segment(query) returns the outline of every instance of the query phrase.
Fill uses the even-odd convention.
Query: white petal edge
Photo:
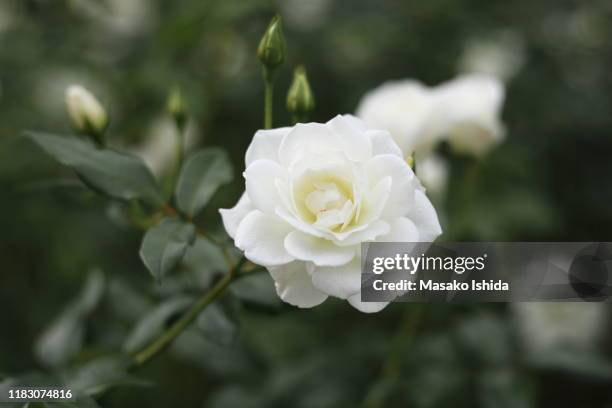
[[[362,242],[374,240],[381,235],[387,234],[390,230],[389,224],[385,221],[381,220],[377,220],[369,224],[367,227],[349,232],[338,233],[336,237],[334,237],[335,243],[340,246],[349,246],[356,245]]]
[[[285,239],[284,243],[285,247],[289,254],[299,260],[312,262],[318,266],[338,266],[343,265],[351,261],[356,256],[356,248],[348,246],[343,247],[335,245],[332,241],[306,234],[300,231],[292,231]]]
[[[423,191],[417,190],[415,193],[415,199],[413,207],[410,210],[406,217],[413,221],[419,232],[419,242],[432,242],[443,232],[435,209],[430,201]]]
[[[262,159],[254,162],[245,170],[244,175],[246,182],[246,191],[254,207],[259,210],[268,214],[274,214],[276,207],[282,205],[283,201],[281,198],[278,186],[277,179],[284,180],[287,178],[286,170],[277,163],[267,159]]]
[[[292,129],[289,127],[280,128],[265,130],[258,130],[255,134],[245,154],[245,167],[248,168],[255,160],[265,159],[279,162],[279,149],[282,139]]]
[[[391,228],[388,233],[377,238],[377,242],[419,242],[420,234],[416,225],[410,218],[402,217],[390,222]]]
[[[328,121],[326,125],[330,127],[341,138],[343,150],[350,160],[363,162],[372,156],[372,143],[370,137],[366,134],[367,126],[363,121],[351,115],[338,115]]]
[[[386,307],[390,302],[365,302],[361,301],[361,293],[356,293],[348,298],[347,300],[353,307],[361,312],[366,313],[376,313],[380,311]]]
[[[258,210],[252,210],[241,222],[236,232],[235,245],[240,249],[244,251],[246,258],[257,264],[265,266],[275,266],[285,264],[295,259],[285,250],[284,243],[285,237],[292,231],[292,227],[287,224],[278,218],[264,213]]]
[[[308,264],[313,285],[322,292],[338,298],[345,299],[356,293],[359,293],[361,288],[361,266],[360,257],[355,257],[352,261],[344,265],[335,267],[327,267],[325,266],[319,267],[312,264]]]
[[[379,155],[371,159],[365,163],[365,168],[371,184],[375,184],[384,177],[391,177],[392,181],[391,188],[391,192],[387,200],[383,214],[384,218],[394,218],[404,216],[413,204],[414,198],[413,193],[418,182],[412,170],[405,160],[399,157],[392,155]]]
[[[401,158],[404,157],[401,150],[389,132],[384,130],[369,130],[365,133],[370,137],[372,145],[372,156],[375,156],[383,154],[389,154],[397,156]]]
[[[432,119],[432,114],[436,101],[435,94],[430,88],[415,80],[408,79],[404,80],[386,82],[365,95],[360,102],[357,111],[357,116],[362,119],[372,128],[386,130],[390,132],[394,140],[402,151],[404,157],[416,150],[420,149],[422,144],[428,144],[428,128]]]
[[[327,299],[328,295],[324,294],[313,286],[311,278],[307,271],[306,264],[300,261],[295,261],[282,266],[267,268],[275,283],[275,285],[278,296],[285,302],[301,308],[308,308],[316,306],[320,304]]]
[[[233,239],[235,238],[236,232],[240,223],[248,213],[252,211],[254,208],[248,196],[245,191],[242,195],[237,203],[233,208],[227,209],[219,209],[224,227],[229,236]]]
[[[341,138],[327,125],[319,123],[297,123],[291,130],[282,140],[279,149],[279,156],[280,162],[287,166],[290,166],[307,152],[316,153],[322,150],[329,152],[336,151],[341,152],[343,148]]]

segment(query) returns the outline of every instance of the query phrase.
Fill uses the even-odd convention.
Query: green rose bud
[[[293,80],[287,95],[287,108],[290,113],[292,113],[296,122],[305,121],[308,117],[315,107],[315,100],[307,78],[306,69],[302,66],[298,66],[294,71]]]
[[[277,15],[272,19],[265,32],[258,46],[257,55],[260,61],[267,70],[274,70],[284,62],[285,58],[285,44],[280,17]]]
[[[414,152],[410,154],[405,158],[405,159],[408,165],[414,170],[415,170],[415,154]]]
[[[167,110],[174,120],[178,128],[181,130],[183,129],[187,120],[187,106],[181,91],[179,87],[174,87],[171,91],[168,98],[167,105]]]

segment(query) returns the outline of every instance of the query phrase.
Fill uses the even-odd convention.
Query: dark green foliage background
[[[22,135],[25,128],[65,134],[70,131],[61,93],[50,110],[36,101],[41,98],[41,80],[63,71],[84,75],[104,92],[100,99],[112,102],[109,144],[118,146],[135,145],[146,140],[153,120],[164,113],[165,100],[172,85],[181,83],[202,137],[200,146],[220,146],[231,155],[236,180],[219,191],[196,222],[214,231],[220,227],[216,208],[233,206],[242,190],[243,154],[255,130],[262,126],[263,86],[255,52],[261,34],[277,7],[269,0],[149,0],[156,17],[140,32],[119,32],[80,12],[74,0],[2,0],[13,13],[11,25],[0,32],[0,373],[9,375],[44,369],[33,353],[34,343],[43,330],[79,292],[91,268],[103,269],[108,282],[120,280],[135,293],[107,301],[87,318],[85,344],[75,361],[82,362],[101,354],[119,351],[139,313],[163,298],[137,255],[142,234],[109,218],[109,201],[70,182],[51,187],[49,181],[75,180],[70,170],[53,162]],[[612,23],[612,5],[607,1],[471,1],[330,0],[326,11],[308,28],[284,19],[289,61],[279,73],[276,91],[276,125],[290,123],[283,103],[293,65],[305,64],[318,104],[313,119],[324,122],[338,113],[352,113],[363,93],[387,80],[414,77],[432,85],[453,77],[465,40],[485,36],[500,28],[511,28],[525,37],[527,64],[509,84],[503,117],[508,129],[508,139],[481,163],[453,156],[450,192],[439,206],[447,240],[609,241],[612,228]],[[378,315],[362,315],[344,302],[331,299],[316,309],[300,310],[278,303],[262,288],[264,300],[238,301],[239,296],[229,296],[239,328],[230,345],[203,340],[197,334],[183,336],[177,346],[137,374],[158,384],[151,388],[118,388],[99,400],[102,406],[117,407],[345,407],[358,406],[372,387],[381,388],[388,406],[436,407],[441,406],[601,406],[612,403],[612,376],[609,344],[602,344],[601,353],[554,368],[536,368],[521,354],[515,326],[504,305],[427,306],[416,336],[401,337],[401,321],[414,305],[394,304]],[[399,374],[387,385],[381,366],[391,352]]]

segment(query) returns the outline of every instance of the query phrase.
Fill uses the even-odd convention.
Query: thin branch
[[[380,376],[369,389],[362,403],[362,408],[378,408],[386,406],[385,402],[388,396],[390,386],[396,383],[401,373],[400,363],[402,354],[413,340],[419,325],[423,317],[425,309],[424,305],[416,303],[406,307],[397,331],[390,346],[390,349],[383,363]]]
[[[274,93],[272,73],[268,69],[264,69],[264,129],[271,129],[273,126],[273,93]]]
[[[136,353],[133,357],[133,367],[142,366],[164,350],[188,327],[207,306],[224,294],[226,289],[238,274],[245,261],[244,257],[238,261],[236,265],[232,268],[207,292],[202,295],[191,307],[185,314],[155,340],[142,350]]]

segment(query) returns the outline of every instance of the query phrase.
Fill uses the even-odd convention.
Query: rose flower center
[[[350,182],[339,177],[328,176],[326,177],[315,177],[305,180],[301,180],[300,187],[297,192],[296,197],[302,218],[317,227],[327,230],[337,232],[342,231],[350,225],[354,217],[356,207],[352,189]]]

